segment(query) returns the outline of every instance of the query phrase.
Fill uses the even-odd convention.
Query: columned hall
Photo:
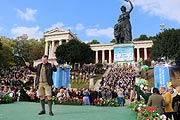
[[[80,40],[69,30],[61,30],[57,28],[54,29],[49,31],[47,31],[44,33],[45,43],[46,41],[45,50],[45,55],[48,55],[49,57],[49,59],[53,59],[57,58],[55,56],[55,52],[58,46],[62,45],[64,43],[70,42],[68,41],[72,39],[76,39]]]
[[[48,31],[47,30],[44,34],[45,42],[46,42],[45,47],[45,55],[48,55],[49,57],[49,61],[52,62],[52,61],[55,62],[56,65],[57,63],[55,55],[55,52],[58,46],[63,44],[64,43],[69,42],[69,40],[74,39],[76,39],[80,41],[75,34],[74,34],[69,30],[60,30],[59,28],[55,28],[55,29]],[[115,43],[109,43],[107,44],[91,44],[90,46],[91,48],[94,52],[94,58],[92,62],[93,63],[105,63],[109,64],[114,63],[114,47]],[[138,58],[142,58],[144,60],[149,59],[151,54],[151,48],[153,44],[152,40],[145,40],[141,41],[135,41],[133,42],[134,50],[134,60],[136,63]],[[36,60],[34,63],[35,66],[42,61],[40,60]]]
[[[47,55],[48,55],[49,58],[49,62],[55,62],[53,63],[57,65],[58,64],[56,60],[55,53],[56,50],[58,46],[63,45],[61,44],[69,42],[69,40],[74,39],[76,39],[80,41],[75,34],[74,34],[69,30],[61,30],[58,28],[57,28],[44,32],[45,44],[45,50],[44,54]],[[35,66],[40,63],[41,63],[41,59],[34,61],[34,66]]]
[[[112,43],[108,43],[110,44],[94,44],[90,45],[92,50],[95,52],[94,60],[93,63],[103,63],[105,62],[110,64],[114,62],[114,45],[116,44]],[[152,40],[148,40],[144,41],[135,41],[133,42],[134,48],[134,61],[136,62],[138,58],[143,58],[141,59],[145,60],[150,58],[152,43],[153,45]]]
[[[94,63],[102,63],[104,62],[109,63],[113,63],[114,58],[114,54],[113,52],[114,46],[113,48],[114,44],[115,43],[110,43],[108,44],[94,44],[90,45],[91,49],[93,50],[95,54],[93,55],[95,55],[94,58],[95,58],[93,62]]]

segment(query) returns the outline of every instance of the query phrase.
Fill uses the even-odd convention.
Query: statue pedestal
[[[134,62],[134,46],[131,42],[130,44],[115,44],[114,47],[114,62],[118,63],[131,62],[129,63]]]

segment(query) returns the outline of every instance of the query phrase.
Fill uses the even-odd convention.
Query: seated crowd
[[[125,97],[126,98],[130,99],[130,92],[132,88],[132,86],[135,80],[135,68],[134,66],[130,64],[125,63],[123,64],[113,65],[108,68],[108,72],[103,76],[101,82],[100,82],[102,90],[108,93],[109,91],[114,92],[112,91],[116,91],[118,96],[118,104],[120,105],[124,104]]]
[[[53,96],[57,97],[57,98],[60,104],[64,98],[68,99],[75,98],[82,99],[85,105],[95,105],[94,100],[99,98],[110,99],[117,99],[119,106],[123,106],[125,102],[125,98],[130,98],[132,91],[132,85],[134,84],[135,74],[135,68],[131,65],[124,64],[122,65],[114,65],[109,67],[107,72],[104,75],[101,80],[100,85],[101,85],[98,91],[94,90],[84,89],[69,89],[61,87],[62,88],[53,88]],[[29,76],[27,76],[32,74],[29,70],[24,67],[12,67],[6,69],[0,68],[0,96],[6,94],[8,94],[14,101],[18,101],[20,94],[20,88],[23,89],[30,99],[30,101],[39,101],[39,97],[37,95],[37,89],[29,86],[33,84],[34,78]],[[169,118],[174,117],[174,120],[179,119],[180,115],[180,106],[179,104],[180,100],[180,95],[177,93],[180,93],[180,89],[178,86],[176,89],[171,86],[169,86],[167,91],[164,87],[160,87],[160,91],[156,88],[153,89],[153,93],[147,95],[146,97],[145,94],[150,93],[150,88],[145,90],[142,90],[140,94],[141,95],[140,99],[147,99],[146,105],[156,107],[158,110],[159,114],[164,114]],[[133,98],[135,99],[133,100],[138,99],[136,93],[136,98]],[[158,100],[163,100],[159,102],[162,104],[159,104]],[[154,98],[153,96],[155,96],[155,100]]]
[[[18,98],[19,91],[22,85],[23,86],[25,87],[28,86],[34,82],[34,78],[31,76],[30,75],[32,74],[31,71],[30,71],[25,67],[11,67],[7,68],[0,68],[0,95],[3,94],[9,94],[10,97],[13,97],[14,100],[17,100]]]
[[[134,70],[132,66],[128,66],[126,64],[122,65],[117,65],[111,66],[109,72],[102,78],[101,85],[99,91],[83,89],[81,90],[72,90],[74,89],[69,90],[65,88],[61,87],[60,89],[56,88],[54,91],[54,96],[57,96],[59,100],[60,101],[62,97],[70,98],[75,97],[82,98],[82,100],[84,96],[88,96],[90,98],[89,102],[86,103],[90,104],[94,104],[93,101],[96,98],[101,98],[112,99],[117,97],[118,96],[124,97],[124,93],[129,99],[129,90],[130,90],[134,75]],[[24,86],[23,87],[24,90],[30,98],[31,101],[38,101],[37,90],[38,89],[33,88],[33,86],[34,78],[29,76],[29,75],[33,74],[25,67],[10,67],[6,69],[0,68],[0,93],[10,94],[9,95],[11,98],[12,96],[14,100],[18,100],[20,87]],[[71,76],[77,79],[77,76],[80,76],[81,79],[87,79],[90,71],[92,72],[94,68],[92,67],[86,68],[88,67],[83,67],[79,70],[80,72],[79,73],[75,72],[71,72],[73,73]]]

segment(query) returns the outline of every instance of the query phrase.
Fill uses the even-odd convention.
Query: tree
[[[21,36],[19,36],[15,39],[5,38],[7,37],[0,36],[0,67],[6,67],[14,65],[20,66],[24,65],[23,59],[20,57],[19,56],[26,58],[24,59],[32,63],[34,60],[38,59],[42,58],[41,57],[44,53],[45,42],[44,38],[40,39],[40,41],[39,41],[35,39],[29,39],[28,41],[28,36],[25,34]]]
[[[44,39],[42,39],[39,41],[35,39],[27,39],[19,38],[12,41],[12,46],[14,53],[15,53],[14,55],[16,60],[15,60],[17,65],[21,65],[20,66],[24,65],[24,63],[22,57],[27,61],[31,63],[33,63],[33,61],[39,59],[43,56],[44,52],[45,44]],[[19,54],[15,55],[17,53]]]
[[[12,53],[11,40],[12,39],[6,38],[1,36],[0,39],[0,40],[2,44],[2,48],[0,50],[0,66],[6,67],[10,65],[14,65],[13,57]]]
[[[28,40],[28,35],[27,34],[23,34],[21,35],[15,38],[18,40]]]
[[[33,39],[31,39],[27,41],[24,40],[23,42],[24,44],[22,55],[25,59],[32,63],[33,61],[39,59],[43,56],[45,47],[45,45],[44,41],[40,41]]]
[[[92,60],[93,55],[93,51],[91,50],[90,46],[75,39],[70,40],[68,43],[66,43],[61,45],[57,47],[55,54],[56,54],[57,62],[60,64],[65,64],[63,63],[67,62],[73,65],[73,67],[75,63],[80,63],[81,65],[85,63],[90,63]]]
[[[90,42],[86,44],[100,44],[100,42],[96,40],[93,40]]]
[[[0,39],[0,50],[2,50],[2,43]]]
[[[147,37],[147,35],[143,34],[141,34],[139,38],[135,38],[134,41],[137,41],[150,40],[152,37],[153,36]]]
[[[109,42],[112,43],[116,43],[116,39],[113,39]]]
[[[156,35],[156,39],[154,41],[153,39],[152,53],[152,57],[154,60],[158,60],[158,58],[161,59],[159,58],[165,57],[169,59],[175,60],[177,62],[175,63],[180,63],[180,29],[167,29],[162,32]]]

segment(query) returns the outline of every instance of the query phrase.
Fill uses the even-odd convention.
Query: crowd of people
[[[125,98],[130,98],[130,92],[132,88],[132,86],[135,80],[136,70],[135,72],[135,67],[131,64],[124,63],[122,64],[113,65],[109,67],[107,72],[102,78],[101,83],[100,81],[101,86],[100,88],[104,91],[108,93],[110,91],[116,91],[118,98],[118,103],[119,105],[123,105],[125,101],[124,102]]]
[[[179,104],[180,100],[180,87],[176,87],[175,89],[172,85],[167,87],[169,88],[166,91],[166,88],[162,86],[158,89],[159,88],[153,88],[152,93],[153,94],[149,96],[147,104],[149,106],[155,107],[160,115],[164,114],[166,116],[167,120],[171,119],[175,120],[179,120],[180,116],[180,108]]]
[[[74,82],[74,81],[78,83],[81,82],[86,82],[92,77],[93,77],[94,74],[95,76],[95,66],[93,65],[84,65],[81,67],[75,68],[75,69],[71,71],[70,77],[73,82]]]
[[[82,88],[84,89],[73,89],[63,88],[63,86],[60,88],[53,88],[52,92],[52,96],[56,96],[60,104],[64,98],[70,98],[68,99],[75,98],[82,99],[84,103],[84,105],[95,105],[94,100],[99,98],[110,99],[117,99],[119,106],[124,106],[125,102],[125,99],[130,99],[132,91],[134,91],[132,86],[134,85],[136,73],[135,68],[133,65],[129,64],[117,64],[119,65],[115,65],[109,66],[109,67],[107,71],[103,76],[101,81],[99,90],[93,90]],[[30,101],[39,101],[39,98],[37,89],[33,86],[34,82],[34,77],[31,76],[32,72],[28,69],[25,67],[10,67],[10,68],[3,69],[5,68],[0,68],[0,95],[4,94],[8,94],[14,101],[18,101],[19,100],[20,92],[20,88],[24,88],[23,89],[29,97]],[[167,91],[164,87],[160,87],[160,89],[155,88],[153,89],[151,94],[148,95],[147,102],[145,103],[149,106],[153,106],[156,107],[160,115],[161,114],[165,114],[168,118],[172,118],[173,115],[174,120],[178,120],[180,113],[180,108],[179,104],[180,100],[180,95],[177,93],[180,93],[180,89],[178,86],[176,89],[171,86],[169,86]],[[150,87],[149,89],[143,90],[142,91],[146,94],[147,90],[150,93]],[[141,99],[146,99],[142,94],[141,95]],[[139,99],[137,97],[132,100],[134,100]]]
[[[54,88],[53,92],[53,96],[54,96],[58,97],[59,101],[64,97],[69,98],[77,97],[83,99],[83,96],[88,96],[89,98],[89,102],[84,103],[87,104],[94,104],[93,99],[98,98],[113,99],[118,97],[119,105],[124,105],[125,101],[124,100],[125,97],[128,98],[130,97],[130,90],[132,86],[132,83],[134,79],[135,73],[134,69],[132,65],[122,64],[124,65],[114,65],[109,67],[108,70],[107,74],[106,74],[102,77],[101,86],[98,91],[94,90],[84,89],[78,90],[80,89],[72,89],[70,90],[62,87],[58,89],[59,88]],[[24,90],[30,98],[31,101],[38,101],[39,99],[37,89],[33,86],[34,82],[34,77],[30,76],[33,74],[32,73],[27,67],[10,67],[6,69],[0,68],[1,73],[0,76],[0,92],[3,93],[8,93],[14,100],[18,99],[20,87],[23,87]],[[88,79],[90,74],[89,74],[88,70],[94,71],[93,70],[93,66],[91,70],[86,68],[90,68],[86,66],[84,67],[83,67],[79,70],[77,70],[81,72],[76,72],[72,71],[71,74],[72,80],[77,78],[77,76],[81,78],[83,80]]]
[[[25,67],[17,67],[13,66],[15,67],[1,68],[0,69],[0,95],[3,94],[10,94],[8,95],[14,99],[12,100],[17,100],[19,95],[19,91],[22,86],[25,87],[27,87],[34,83],[34,78],[30,75],[32,75],[31,71],[30,71]]]
[[[17,87],[22,85],[24,84],[28,85],[32,83],[33,82],[33,78],[29,75],[32,75],[32,72],[25,67],[17,67],[13,66],[15,67],[1,68],[0,69],[0,84],[6,85],[11,87],[13,86]]]

